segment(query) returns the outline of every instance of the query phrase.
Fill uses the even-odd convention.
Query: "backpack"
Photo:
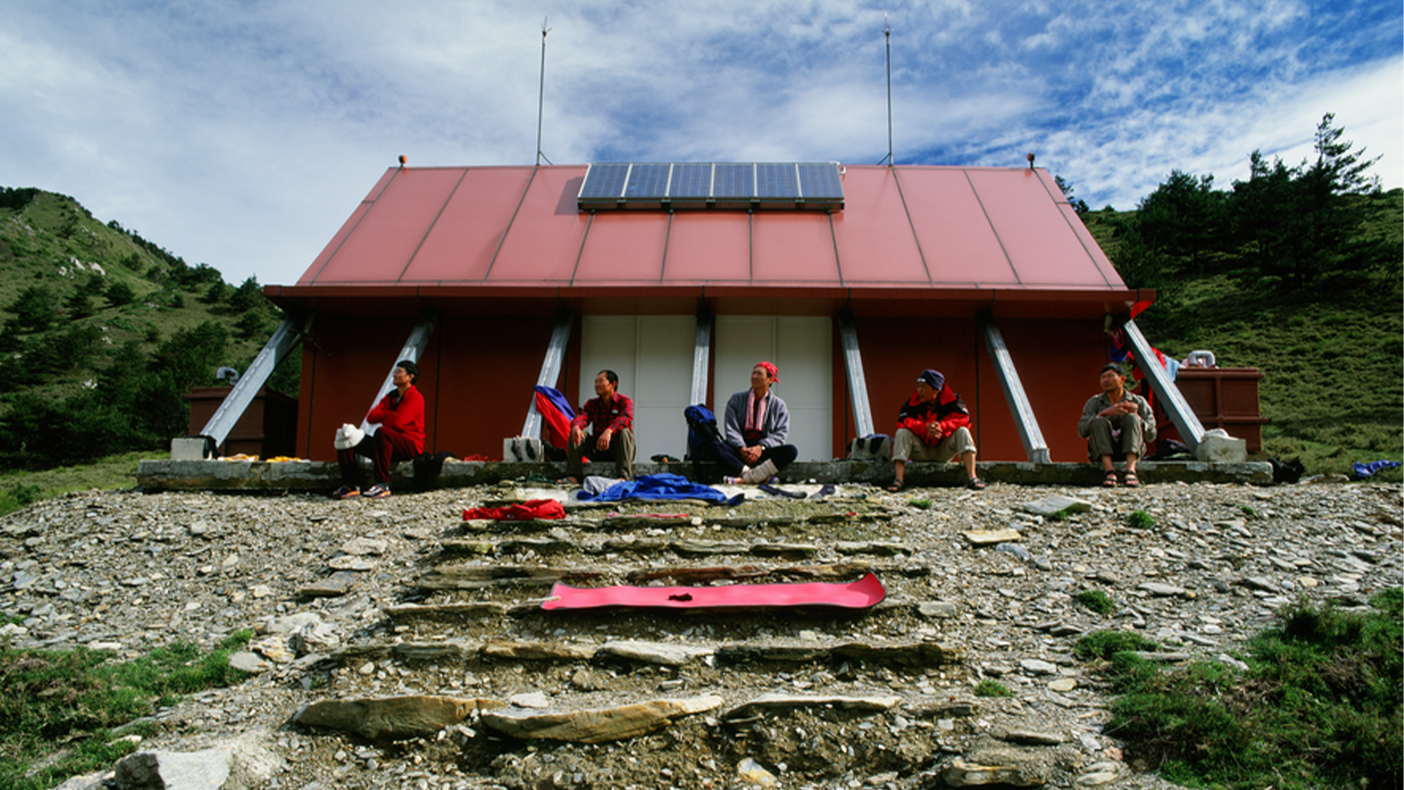
[[[703,483],[704,471],[701,465],[704,462],[714,462],[718,460],[714,445],[723,441],[714,413],[704,405],[698,404],[687,407],[683,412],[688,424],[687,449],[686,457],[692,462],[694,479]],[[716,475],[707,474],[709,478]]]

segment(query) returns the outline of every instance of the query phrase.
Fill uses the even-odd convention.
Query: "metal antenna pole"
[[[892,105],[891,70],[890,24],[888,20],[888,16],[885,12],[884,17],[885,28],[884,32],[886,43],[887,85],[887,112],[889,148],[887,159],[889,166],[895,165],[893,158],[892,127]]]
[[[542,158],[542,131],[544,112],[544,74],[546,55],[546,40],[549,30],[547,26],[548,14],[543,17],[542,32],[542,48],[541,61],[538,118],[538,132],[536,156],[536,166],[540,166]]]

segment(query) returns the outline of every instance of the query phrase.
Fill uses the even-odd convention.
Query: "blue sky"
[[[542,20],[549,15],[543,151],[550,162],[819,160],[876,165],[888,153],[884,11],[891,23],[894,159],[898,163],[1024,166],[1028,151],[1092,205],[1130,209],[1174,169],[1213,175],[1221,188],[1246,175],[1249,152],[1257,149],[1295,165],[1310,153],[1312,134],[1323,113],[1334,112],[1348,139],[1383,157],[1374,170],[1386,188],[1404,186],[1404,6],[1372,0],[1128,0],[863,2],[724,0],[695,4],[630,1],[525,3],[487,0],[421,0],[396,4],[350,0],[161,1],[7,2],[0,28],[0,186],[34,186],[74,196],[103,221],[114,219],[193,263],[208,262],[232,282],[291,283],[299,277],[386,168],[404,153],[412,165],[528,164],[535,161]]]

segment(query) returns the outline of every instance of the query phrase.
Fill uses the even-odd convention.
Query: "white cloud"
[[[298,277],[398,153],[417,165],[530,163],[535,159],[542,14],[550,12],[543,150],[557,164],[603,159],[815,159],[874,164],[888,152],[883,10],[891,10],[894,144],[900,162],[1021,165],[1029,149],[1092,204],[1129,208],[1175,168],[1216,175],[1223,186],[1246,173],[1247,153],[1256,148],[1298,161],[1322,112],[1335,112],[1348,137],[1385,157],[1378,167],[1386,186],[1404,185],[1398,9],[1391,12],[1392,28],[1352,23],[1360,9],[1277,0],[994,2],[896,2],[883,7],[849,0],[726,0],[701,5],[566,0],[530,11],[505,0],[429,0],[396,6],[351,0],[87,3],[12,4],[0,34],[0,175],[6,186],[34,186],[72,194],[102,219],[116,219],[192,262],[210,262],[232,280],[288,283]]]

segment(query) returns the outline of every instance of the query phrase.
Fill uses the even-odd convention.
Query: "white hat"
[[[352,448],[359,444],[365,435],[365,432],[353,425],[349,424],[343,424],[337,431],[334,443],[337,450],[343,450]]]

